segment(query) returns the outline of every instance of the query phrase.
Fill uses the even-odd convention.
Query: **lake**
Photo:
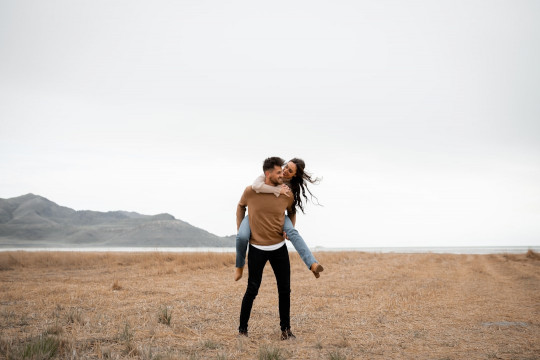
[[[412,253],[465,254],[477,254],[526,253],[529,249],[540,253],[540,246],[495,246],[493,247],[371,247],[335,248],[315,247],[311,249],[314,252],[359,252],[382,253]],[[20,248],[13,247],[9,248],[0,248],[0,252],[13,251],[27,251],[31,252],[48,251],[79,252],[167,252],[176,253],[201,252],[234,253],[236,248],[222,247],[32,247]],[[291,244],[287,244],[289,251],[295,251]]]

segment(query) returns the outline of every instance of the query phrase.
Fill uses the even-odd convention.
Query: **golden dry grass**
[[[86,359],[125,358],[161,359],[540,359],[540,256],[531,251],[527,254],[483,255],[341,253],[316,253],[317,257],[326,269],[317,281],[295,254],[291,254],[292,270],[291,319],[296,341],[279,341],[279,321],[275,280],[269,265],[265,270],[262,286],[253,308],[248,338],[237,338],[238,317],[247,275],[238,282],[233,282],[234,254],[192,253],[120,253],[0,252],[0,359],[34,358]]]

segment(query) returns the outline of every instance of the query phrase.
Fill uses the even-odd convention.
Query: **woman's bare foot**
[[[311,268],[310,268],[316,278],[319,278],[320,276],[320,274],[318,274],[324,270],[323,266],[315,262],[311,266]]]
[[[235,273],[234,280],[237,281],[242,278],[243,271],[243,267],[237,268],[239,267],[235,268]]]

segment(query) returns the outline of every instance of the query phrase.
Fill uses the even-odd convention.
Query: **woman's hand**
[[[288,197],[290,197],[291,192],[289,187],[287,185],[283,184],[281,185],[280,194],[284,195]]]

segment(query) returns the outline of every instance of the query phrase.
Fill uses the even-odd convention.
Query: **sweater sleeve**
[[[237,206],[236,216],[237,224],[237,231],[239,228],[241,223],[245,216],[247,204],[247,199],[246,194],[249,188],[249,187],[244,190],[244,192]]]
[[[273,194],[277,197],[279,197],[281,191],[281,187],[279,186],[273,186],[265,184],[265,178],[264,174],[256,178],[252,185],[253,190],[257,192],[258,193],[269,193]]]

